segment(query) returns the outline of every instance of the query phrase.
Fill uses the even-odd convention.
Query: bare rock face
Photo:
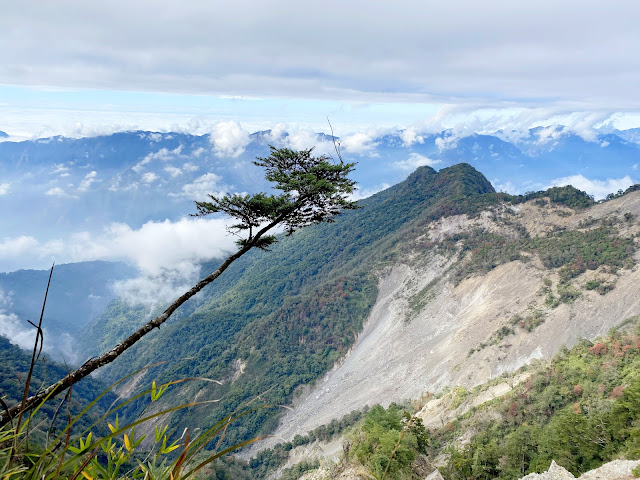
[[[579,480],[631,480],[636,478],[632,473],[633,469],[640,465],[640,461],[622,460],[615,460],[588,472],[579,477]]]
[[[448,387],[458,386],[469,389],[517,369],[535,359],[548,359],[565,346],[570,347],[582,338],[594,339],[629,317],[640,314],[640,298],[637,294],[637,286],[640,282],[640,268],[619,269],[615,289],[606,295],[586,290],[573,302],[552,308],[545,306],[545,296],[539,294],[548,281],[558,282],[557,273],[544,267],[539,258],[530,256],[528,261],[516,260],[499,266],[486,273],[472,275],[457,283],[449,276],[456,257],[441,256],[435,248],[412,250],[408,248],[404,256],[380,271],[378,298],[350,353],[338,362],[331,371],[294,401],[293,408],[283,416],[273,438],[262,443],[255,449],[271,447],[282,438],[289,440],[299,433],[304,433],[367,405],[420,398],[425,392],[437,393]],[[539,207],[533,202],[514,207],[507,223],[494,220],[488,211],[474,219],[463,215],[443,218],[426,226],[418,238],[435,244],[451,235],[479,228],[508,237],[511,223],[517,222],[532,236],[545,235],[559,228],[577,229],[586,222],[629,214],[634,218],[640,218],[640,191],[568,216],[556,214],[557,208]],[[491,341],[493,334],[511,323],[518,316],[525,317],[541,313],[545,320],[531,332],[516,327],[513,334],[501,342]],[[621,222],[620,231],[627,237],[640,233],[640,222]],[[438,412],[424,412],[420,415],[426,425],[443,423]],[[582,285],[594,275],[607,276],[606,271],[586,272],[575,284]],[[640,264],[640,251],[634,259]]]
[[[632,470],[640,464],[640,461],[620,460],[616,460],[603,465],[598,468],[585,473],[578,478],[578,480],[632,480],[636,477],[632,474]],[[565,480],[576,479],[573,475],[565,469],[557,464],[553,461],[548,471],[542,474],[532,473],[519,480]]]
[[[424,479],[426,480],[444,480],[444,479],[440,472],[436,469],[429,475]]]
[[[564,468],[560,466],[553,460],[548,471],[544,473],[540,474],[534,473],[527,475],[520,480],[571,480],[576,478],[571,473]]]

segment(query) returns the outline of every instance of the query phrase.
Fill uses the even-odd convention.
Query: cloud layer
[[[534,6],[500,0],[444,2],[401,0],[394,2],[343,2],[332,4],[315,4],[285,0],[274,4],[254,0],[243,3],[195,1],[187,3],[141,1],[79,2],[67,0],[51,3],[28,0],[5,5],[0,23],[0,39],[4,46],[0,82],[6,84],[214,94],[240,97],[337,98],[360,102],[383,100],[410,102],[490,102],[525,103],[563,99],[571,102],[639,108],[640,100],[636,86],[640,80],[637,26],[640,4],[624,0],[597,2],[540,0]]]
[[[44,241],[28,236],[4,239],[0,244],[0,262],[21,259],[21,268],[43,268],[54,260],[59,263],[95,260],[111,260],[124,261],[134,265],[140,270],[140,277],[116,285],[116,292],[131,300],[149,303],[168,301],[188,287],[197,279],[200,262],[214,258],[219,258],[234,250],[236,238],[227,233],[225,220],[213,218],[184,218],[174,222],[147,222],[138,229],[134,229],[124,224],[114,223],[105,228],[103,232],[94,234],[87,232],[76,233],[69,238]],[[12,325],[12,317],[3,319],[6,325]]]

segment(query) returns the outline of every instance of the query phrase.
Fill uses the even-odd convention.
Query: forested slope
[[[192,385],[189,392],[182,390],[181,395],[222,400],[209,409],[174,416],[173,421],[203,428],[237,408],[251,397],[259,395],[269,403],[280,404],[290,401],[297,387],[311,383],[330,368],[351,347],[376,297],[377,281],[375,266],[395,258],[396,250],[413,224],[462,210],[471,210],[470,198],[496,202],[496,195],[489,182],[469,165],[461,164],[437,172],[429,167],[421,167],[404,182],[361,202],[362,209],[341,214],[335,222],[307,228],[283,239],[268,252],[253,251],[238,261],[209,289],[191,314],[170,324],[123,355],[108,372],[108,378],[115,380],[137,367],[163,360],[169,362],[151,373],[163,379],[197,375],[222,380],[223,386]],[[277,412],[262,409],[228,433],[229,441],[239,440],[275,426]],[[91,331],[110,336],[112,318],[103,316]],[[123,327],[123,320],[128,317],[125,307],[115,319],[122,334],[133,325]],[[91,341],[106,343],[93,333]],[[140,318],[140,312],[134,312],[133,318]]]
[[[0,336],[0,390],[0,394],[5,403],[12,406],[19,403],[22,399],[23,392],[31,360],[31,353],[11,344],[5,337]],[[42,356],[36,364],[31,381],[30,395],[34,394],[37,390],[52,383],[65,376],[70,371],[67,367]],[[108,385],[94,379],[89,378],[74,387],[70,397],[69,411],[72,415],[76,415],[90,402],[107,389]],[[44,422],[36,421],[32,422],[36,438],[48,429],[59,405],[63,403],[63,398],[44,403],[36,420],[46,419]],[[113,394],[109,393],[83,417],[79,424],[86,427],[98,418],[116,398]],[[67,422],[67,412],[66,407],[60,411],[56,426],[59,428]]]

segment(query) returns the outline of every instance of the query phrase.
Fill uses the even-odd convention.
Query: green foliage
[[[613,269],[620,267],[629,267],[633,265],[632,256],[635,249],[632,239],[620,237],[615,230],[610,227],[601,227],[585,232],[576,230],[570,231],[563,231],[553,236],[540,238],[530,241],[529,248],[538,252],[546,268],[560,268],[559,274],[562,282],[567,282],[589,269],[594,270],[603,265],[607,266]]]
[[[435,298],[434,288],[442,278],[436,277],[418,292],[416,294],[409,298],[409,306],[411,310],[414,315],[420,312],[429,302]]]
[[[99,399],[107,394],[120,383],[130,378],[124,378],[107,389],[75,416],[68,415],[66,422],[60,432],[35,442],[28,434],[39,408],[33,414],[28,415],[20,428],[10,424],[0,427],[0,475],[5,479],[15,475],[32,480],[41,479],[76,478],[113,480],[123,478],[156,480],[194,478],[197,473],[231,451],[253,443],[255,439],[236,444],[222,450],[218,449],[227,432],[240,417],[254,413],[257,409],[244,408],[225,418],[212,427],[191,438],[187,429],[179,438],[165,426],[154,426],[152,442],[151,435],[136,435],[136,427],[175,411],[198,406],[202,402],[192,402],[167,409],[151,408],[139,418],[122,426],[118,412],[131,401],[140,400],[148,404],[159,401],[169,387],[192,379],[175,381],[162,385],[153,384],[151,388],[138,393],[130,399],[119,403],[114,402],[106,413],[100,409],[88,418],[88,413],[96,409]],[[208,452],[203,449],[217,439],[216,448]],[[146,438],[151,447],[143,447]]]
[[[394,479],[411,478],[411,465],[417,455],[424,452],[428,444],[427,432],[421,421],[397,405],[392,404],[387,410],[378,405],[373,407],[366,416],[361,426],[352,435],[353,441],[350,452],[360,463],[368,467],[376,478],[381,478],[386,471],[386,478]]]
[[[0,336],[0,382],[0,391],[5,404],[18,404],[21,400],[26,379],[31,363],[31,354],[10,343],[5,337]],[[68,373],[68,367],[52,361],[47,357],[43,355],[36,365],[32,375],[30,393],[32,396],[38,389],[55,381]],[[90,378],[83,382],[78,384],[73,390],[69,403],[64,405],[69,408],[71,413],[75,414],[82,410],[89,402],[105,389],[105,385],[99,380]],[[31,434],[36,441],[41,440],[46,436],[49,425],[54,416],[59,405],[55,402],[48,402],[40,410],[31,427]],[[98,415],[106,410],[111,402],[115,400],[115,395],[109,394],[102,398],[95,407],[81,420],[86,424],[91,422]],[[61,429],[66,420],[66,416],[60,414],[53,426],[54,429]]]
[[[524,320],[519,316],[514,316],[510,322],[511,326],[508,325],[504,325],[497,330],[491,335],[487,341],[483,342],[475,348],[471,349],[468,353],[468,356],[470,356],[474,353],[482,350],[488,346],[500,344],[504,339],[516,333],[516,331],[513,327],[517,325],[523,328],[528,328],[523,324]]]
[[[483,274],[488,272],[500,265],[508,262],[522,259],[520,252],[522,249],[522,242],[512,240],[503,236],[488,231],[483,229],[477,229],[469,233],[464,233],[454,236],[443,243],[443,248],[451,248],[451,242],[457,243],[461,241],[461,247],[460,254],[463,259],[465,255],[469,254],[469,258],[461,264],[453,276],[454,281],[459,282],[472,273]]]
[[[279,480],[296,480],[303,474],[308,471],[313,470],[319,468],[320,464],[321,463],[317,460],[313,461],[303,461],[298,463],[292,467],[284,470],[279,477]]]
[[[640,458],[640,350],[640,337],[636,332],[613,330],[609,337],[594,343],[583,341],[571,349],[562,351],[549,363],[534,370],[531,377],[510,394],[494,402],[491,410],[502,415],[499,421],[494,414],[472,411],[468,416],[433,432],[429,455],[435,457],[448,448],[449,463],[443,473],[447,479],[470,478],[518,478],[528,473],[545,471],[553,460],[577,475],[612,459],[621,457]],[[449,448],[450,442],[463,434],[468,429],[475,433],[465,448]]]
[[[567,186],[549,188],[545,193],[549,198],[552,203],[554,203],[572,208],[586,208],[595,204],[593,198],[586,193],[569,185]]]
[[[575,209],[582,209],[587,208],[595,204],[593,197],[582,191],[570,185],[559,187],[552,187],[544,191],[532,192],[528,192],[521,196],[512,197],[515,204],[526,201],[535,200],[537,205],[544,206],[547,204],[546,199],[551,203],[564,206]]]
[[[514,326],[517,326],[529,332],[530,332],[538,326],[545,322],[544,321],[545,314],[542,310],[534,308],[530,314],[523,317],[519,315],[512,317],[510,324]]]
[[[577,473],[582,473],[598,466],[602,463],[602,450],[597,441],[598,437],[597,426],[581,412],[576,413],[572,407],[566,407],[552,416],[548,424],[544,427],[540,439],[538,464],[545,465],[553,460],[572,472]]]
[[[320,426],[305,435],[296,434],[292,442],[287,442],[281,443],[272,448],[261,450],[255,457],[250,460],[249,465],[253,478],[260,479],[264,478],[271,472],[284,465],[289,457],[289,452],[295,447],[319,441],[326,442],[345,432],[348,428],[352,427],[358,423],[369,410],[367,406],[361,410],[355,410],[350,413],[339,420],[334,419],[329,424]]]
[[[196,202],[199,217],[213,213],[224,213],[238,222],[228,228],[233,232],[244,232],[248,236],[237,241],[240,247],[251,245],[264,250],[277,240],[273,234],[254,238],[265,224],[284,226],[288,235],[303,227],[328,221],[344,210],[357,208],[356,202],[348,200],[348,195],[353,193],[356,182],[347,177],[354,169],[355,163],[333,163],[330,157],[324,155],[317,157],[311,156],[312,149],[296,151],[286,148],[277,149],[271,145],[271,154],[267,157],[258,159],[253,163],[265,169],[265,178],[275,184],[274,188],[284,193],[277,195],[263,193],[240,195],[226,195],[220,198],[209,195],[210,201]]]
[[[547,269],[559,269],[561,284],[558,288],[559,297],[555,297],[549,288],[547,292],[547,305],[554,308],[562,302],[567,303],[575,300],[579,295],[578,291],[567,285],[572,279],[588,270],[594,270],[604,265],[613,271],[618,268],[631,268],[634,263],[633,256],[635,249],[633,238],[621,237],[615,228],[610,226],[602,226],[595,229],[585,231],[575,230],[560,231],[544,237],[531,238],[524,236],[509,238],[481,229],[453,235],[447,238],[438,245],[440,253],[447,255],[458,252],[462,260],[453,276],[454,281],[459,282],[471,274],[483,274],[502,264],[519,259],[524,260],[520,252],[527,252],[538,255]],[[603,294],[613,288],[613,284],[607,284],[601,289]]]

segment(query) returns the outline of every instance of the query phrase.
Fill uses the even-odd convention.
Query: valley
[[[224,446],[247,441],[257,435],[273,435],[239,454],[247,460],[363,409],[415,401],[458,389],[467,391],[510,375],[533,362],[545,361],[582,339],[592,340],[640,312],[640,300],[637,295],[640,227],[640,193],[635,186],[600,203],[573,187],[556,187],[519,196],[496,192],[490,182],[468,163],[439,169],[420,167],[403,182],[361,201],[359,210],[343,212],[334,223],[311,226],[289,237],[282,236],[268,251],[253,250],[232,265],[220,280],[181,307],[174,318],[97,375],[110,384],[141,368],[134,380],[117,389],[124,400],[154,381],[163,383],[191,376],[196,380],[171,387],[150,411],[172,410],[186,399],[214,403],[162,415],[139,427],[140,435],[149,435],[166,423],[176,428],[205,429],[256,400],[261,407],[225,432]],[[100,314],[76,329],[79,357],[98,356],[161,311],[166,303],[144,304],[113,297]],[[426,402],[417,416],[429,430],[440,428],[451,415]],[[304,461],[339,460],[340,437],[329,446],[291,457]],[[120,412],[127,418],[138,418],[148,407],[136,401]],[[120,277],[105,277],[105,285],[123,278],[127,273],[115,264],[103,264]],[[509,390],[501,386],[487,399],[500,398],[523,380],[508,380]],[[218,260],[201,263],[199,269],[204,272],[217,269]],[[80,283],[91,275],[89,270],[74,279]]]

